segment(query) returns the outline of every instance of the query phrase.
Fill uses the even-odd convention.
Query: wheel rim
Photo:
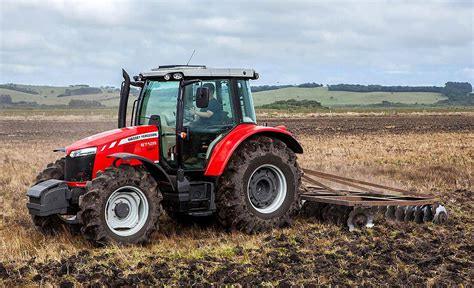
[[[265,164],[255,169],[250,177],[247,188],[249,201],[253,208],[259,212],[259,213],[266,214],[272,213],[280,208],[286,199],[287,189],[287,184],[286,179],[281,169],[273,165]]]
[[[138,232],[145,224],[148,218],[149,210],[149,206],[148,201],[144,193],[136,187],[130,186],[124,186],[114,191],[108,198],[105,209],[105,216],[106,224],[113,233],[120,236],[131,236]]]
[[[68,224],[76,224],[77,222],[77,215],[66,215],[58,214],[60,220]]]

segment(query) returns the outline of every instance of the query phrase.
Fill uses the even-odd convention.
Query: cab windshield
[[[168,81],[164,82],[156,81],[149,81],[147,85],[145,86],[143,94],[143,100],[139,116],[139,125],[146,125],[152,115],[160,116],[161,120],[163,126],[168,126],[175,127],[177,106],[177,101],[179,90],[179,81]]]

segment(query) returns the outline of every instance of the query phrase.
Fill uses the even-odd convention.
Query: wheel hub
[[[256,207],[260,208],[264,208],[271,204],[275,198],[277,194],[277,188],[278,182],[275,176],[272,172],[267,169],[262,169],[254,173],[250,181],[250,200]]]
[[[130,211],[130,207],[128,204],[121,202],[115,206],[114,211],[118,218],[122,219],[128,216]]]
[[[252,206],[259,212],[267,214],[276,211],[281,206],[285,199],[287,186],[285,177],[282,171],[277,166],[267,164],[259,167],[252,173],[248,183],[248,197]]]

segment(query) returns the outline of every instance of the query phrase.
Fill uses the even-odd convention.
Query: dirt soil
[[[98,287],[135,286],[194,285],[203,286],[232,284],[281,286],[298,285],[431,286],[461,284],[467,286],[474,284],[474,204],[473,200],[474,142],[474,116],[451,115],[443,116],[400,116],[352,117],[348,116],[320,117],[307,119],[265,120],[269,125],[285,124],[302,142],[306,153],[298,158],[302,166],[389,184],[399,183],[402,187],[421,193],[429,193],[439,197],[446,206],[450,217],[447,225],[404,223],[379,220],[374,228],[351,233],[344,228],[299,217],[291,227],[254,235],[225,231],[212,221],[198,225],[177,225],[164,214],[160,230],[154,234],[151,244],[143,246],[97,248],[78,235],[72,235],[67,232],[45,237],[33,228],[26,209],[25,193],[36,175],[45,165],[58,157],[51,149],[64,146],[74,141],[98,132],[115,128],[115,122],[94,122],[90,121],[70,122],[0,120],[0,201],[3,210],[0,225],[0,287],[50,285],[63,287],[86,286]]]
[[[259,124],[271,126],[284,125],[292,132],[297,135],[307,134],[311,135],[318,134],[361,134],[386,132],[393,133],[416,132],[443,132],[472,131],[474,124],[474,115],[413,115],[407,114],[405,115],[379,116],[336,116],[332,117],[328,116],[321,116],[313,118],[294,119],[284,118],[267,118],[259,119]],[[67,137],[72,137],[80,135],[90,135],[94,133],[116,128],[116,121],[87,121],[86,119],[81,121],[32,121],[10,120],[0,120],[0,137],[11,137],[11,139],[29,139],[53,137],[63,139]]]
[[[351,116],[319,117],[303,119],[272,119],[263,119],[259,122],[267,123],[270,126],[283,125],[287,126],[289,130],[297,135],[302,134],[350,134],[354,133],[356,134],[379,133],[383,132],[396,133],[417,132],[421,133],[432,132],[439,132],[472,131],[474,124],[474,117],[469,115],[408,115],[374,116],[361,116],[355,117]]]

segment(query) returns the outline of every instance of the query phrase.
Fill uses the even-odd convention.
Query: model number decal
[[[144,142],[139,145],[142,147],[153,146],[157,145],[157,142],[155,141],[151,141],[153,142]]]
[[[121,139],[118,145],[128,144],[129,143],[152,138],[157,138],[158,136],[158,132],[152,132],[150,133],[146,133],[133,136],[127,138]]]

